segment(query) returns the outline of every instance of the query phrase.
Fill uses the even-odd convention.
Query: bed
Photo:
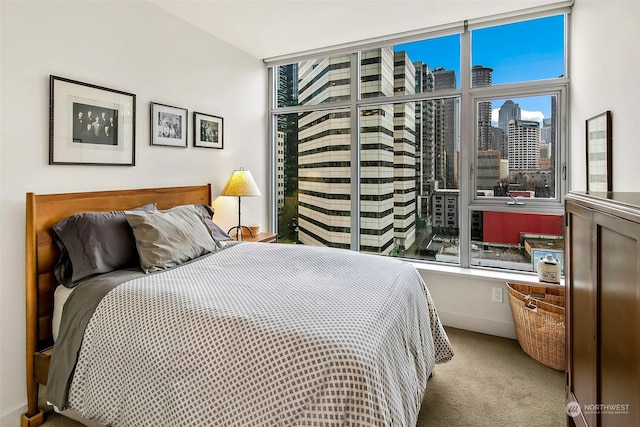
[[[394,426],[415,425],[429,375],[435,364],[450,360],[453,353],[428,291],[414,266],[394,259],[337,249],[280,244],[220,242],[213,232],[213,246],[202,237],[202,254],[175,261],[176,247],[170,249],[173,264],[149,258],[145,244],[151,241],[155,255],[160,237],[147,231],[157,216],[179,214],[191,222],[193,206],[211,206],[211,188],[202,186],[46,195],[27,194],[27,365],[28,411],[23,417],[22,426],[37,426],[44,420],[38,406],[38,384],[47,384],[47,400],[61,410],[71,408],[85,418],[107,425],[335,425]],[[139,265],[91,275],[78,281],[67,295],[55,345],[53,338],[53,295],[60,282],[58,266],[60,254],[52,229],[62,220],[82,212],[106,212],[126,210],[139,256]],[[152,213],[129,210],[153,204]],[[196,247],[200,236],[183,238]],[[205,219],[192,225],[199,230]]]

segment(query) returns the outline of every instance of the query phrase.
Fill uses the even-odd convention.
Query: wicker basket
[[[564,288],[558,287],[529,285],[507,282],[510,304],[515,326],[517,338],[521,346],[526,353],[539,362],[554,369],[562,371],[566,370],[565,343],[565,293]]]

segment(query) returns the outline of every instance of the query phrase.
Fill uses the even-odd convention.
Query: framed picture
[[[193,126],[194,128],[194,147],[201,147],[223,149],[223,118],[196,112],[194,112]]]
[[[188,110],[186,109],[151,102],[151,118],[150,122],[151,126],[151,145],[155,145],[179,147],[187,148],[187,130]]]
[[[611,111],[607,111],[596,116],[586,120],[586,138],[587,182],[587,191],[598,192],[603,192],[612,191],[612,129]]]
[[[131,166],[135,165],[135,138],[136,96],[133,94],[50,75],[50,114],[49,165],[122,165]]]

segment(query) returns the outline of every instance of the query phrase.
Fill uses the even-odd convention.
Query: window
[[[361,98],[383,97],[428,92],[455,90],[460,88],[460,33],[446,36],[428,39],[365,51],[361,53],[360,70],[361,75],[360,94]]]
[[[459,98],[437,98],[426,101],[373,105],[361,108],[360,129],[360,250],[364,252],[387,254],[398,254],[409,259],[436,261],[436,255],[443,246],[449,246],[448,251],[454,258],[446,258],[446,262],[458,262],[458,245],[448,245],[453,241],[457,242],[459,223],[457,203],[459,192],[454,168],[450,163],[448,172],[446,158],[455,156],[459,116]]]
[[[329,57],[273,66],[270,71],[274,89],[272,114],[276,196],[274,205],[281,242],[329,246],[429,262],[438,262],[475,267],[535,271],[537,256],[562,253],[562,196],[567,189],[564,176],[566,109],[568,80],[566,69],[565,13],[494,26],[463,28],[458,32]]]
[[[563,77],[565,73],[565,58],[564,15],[553,16],[496,26],[477,29],[471,32],[472,47],[473,79],[472,87],[525,82]]]
[[[517,194],[521,197],[541,199],[555,199],[558,195],[556,186],[557,132],[557,107],[559,94],[554,93],[525,97],[514,97],[507,99],[489,99],[475,102],[475,114],[477,121],[477,135],[475,147],[475,197],[506,197],[510,194]]]

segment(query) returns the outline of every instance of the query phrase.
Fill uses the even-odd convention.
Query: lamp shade
[[[227,182],[221,193],[222,196],[236,196],[240,197],[251,196],[260,196],[261,194],[249,170],[239,169],[241,170],[234,170]]]

